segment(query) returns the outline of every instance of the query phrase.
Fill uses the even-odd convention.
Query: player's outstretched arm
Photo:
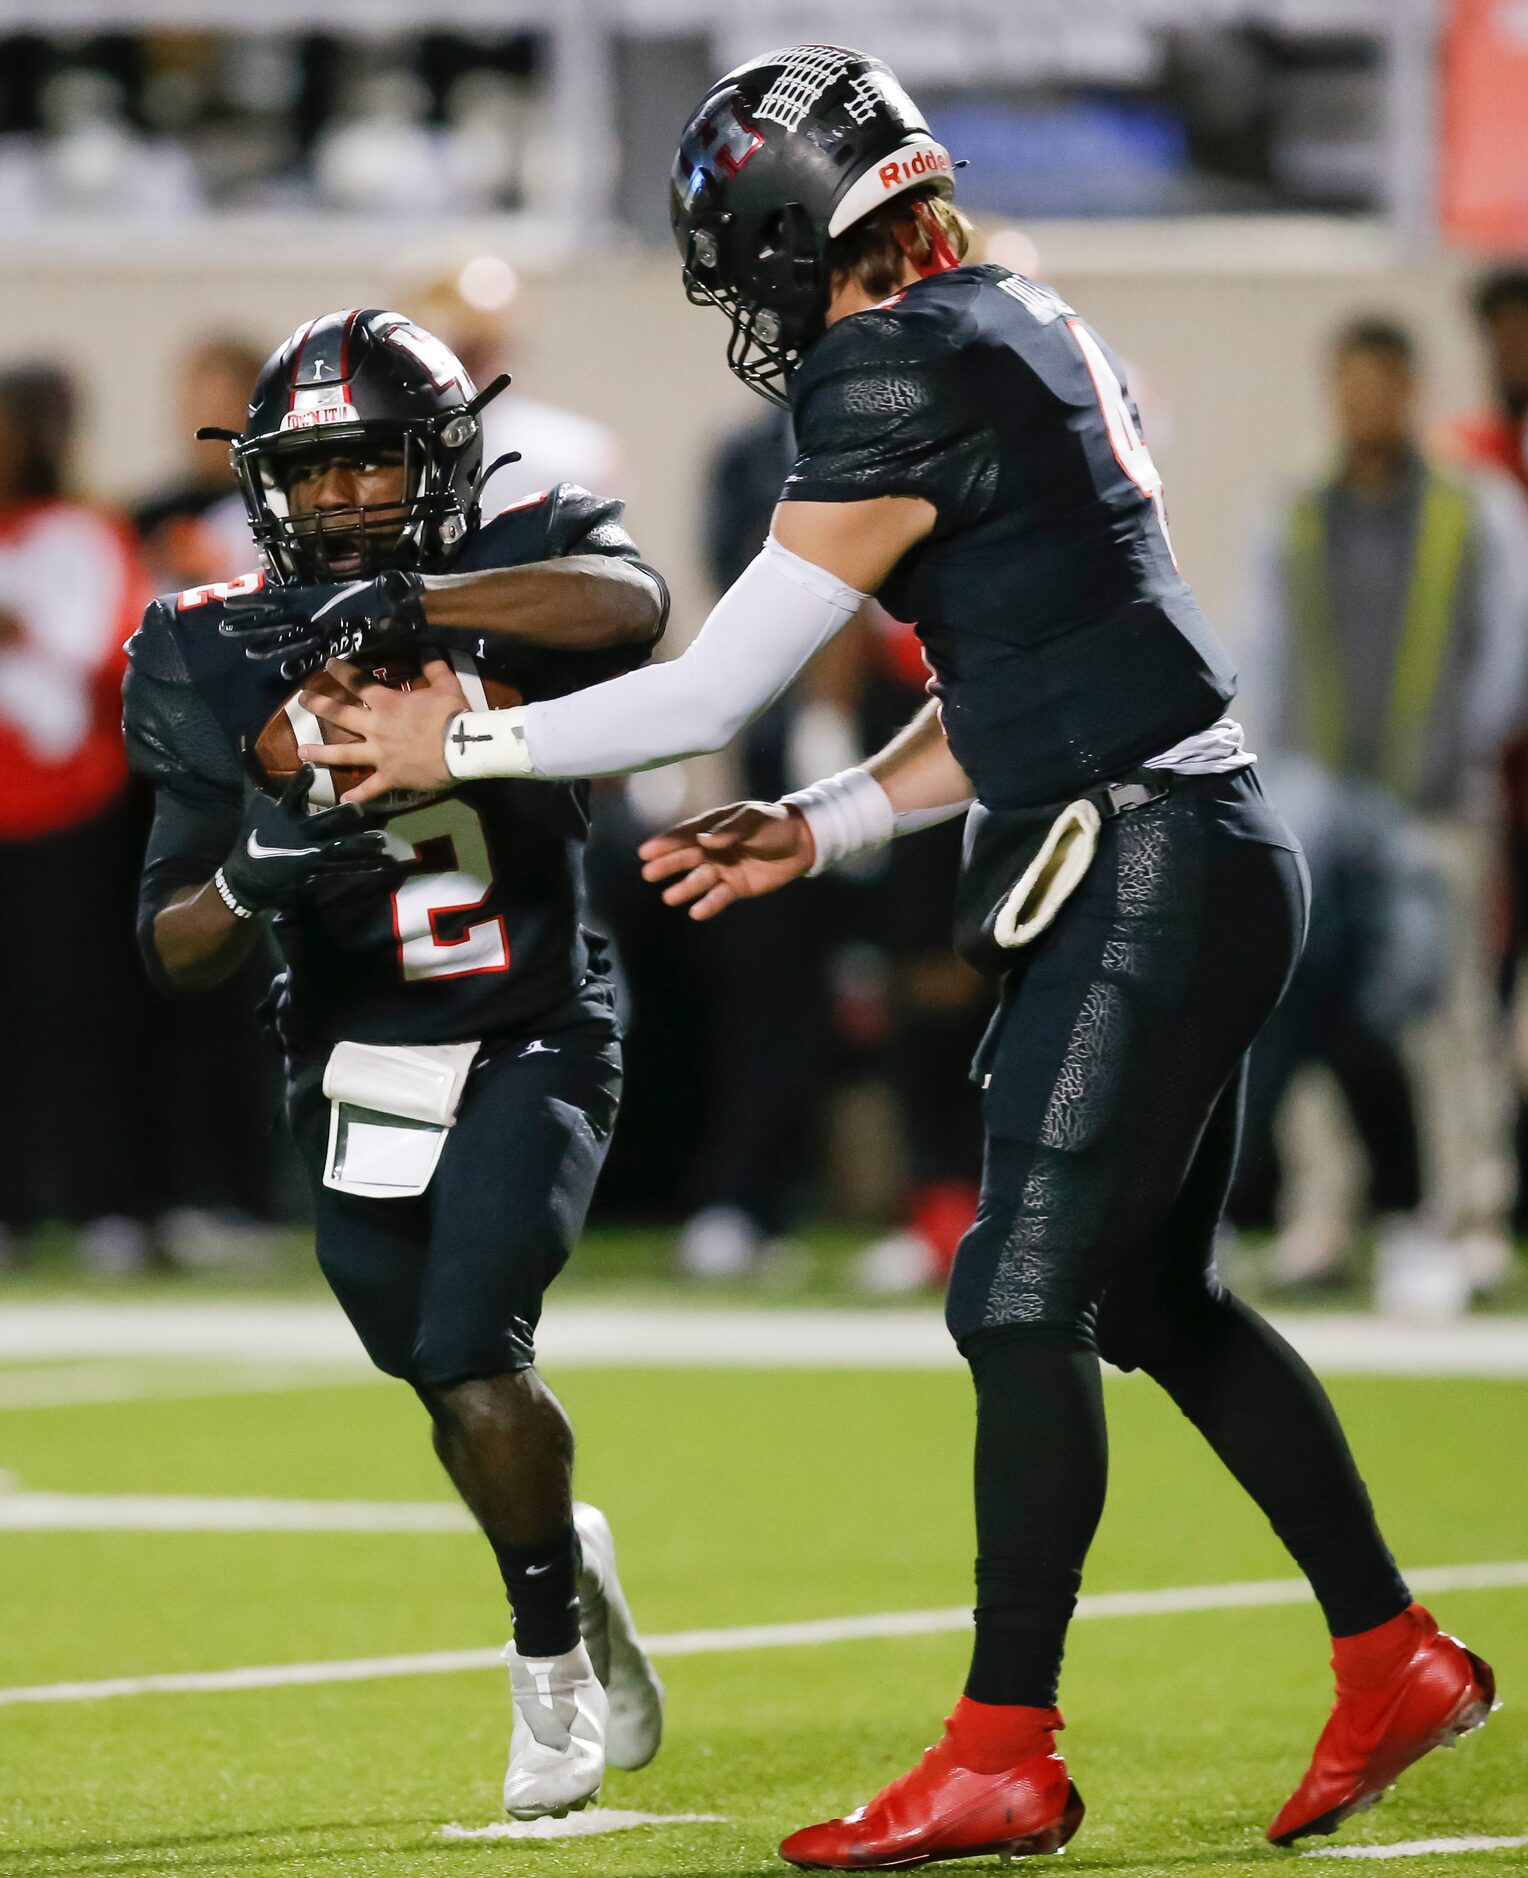
[[[931,702],[863,767],[820,782],[778,803],[745,802],[708,811],[647,840],[640,848],[644,878],[654,884],[669,882],[662,895],[668,905],[688,905],[691,919],[710,919],[737,900],[761,896],[848,856],[950,818],[968,805],[973,793],[968,778],[950,751],[935,704]]]
[[[576,652],[651,647],[660,636],[667,614],[667,592],[657,575],[635,562],[592,553],[455,575],[427,576],[393,568],[369,580],[299,586],[268,586],[227,600],[221,632],[240,643],[251,660],[278,662],[284,676],[298,680],[320,669],[332,658],[354,658],[428,638],[430,630],[461,629],[522,644]]]
[[[343,764],[374,772],[344,800],[361,803],[394,787],[429,787],[493,776],[558,780],[626,773],[718,750],[783,692],[814,655],[835,636],[914,543],[933,530],[937,511],[924,499],[890,496],[860,502],[781,505],[765,549],[724,595],[684,654],[570,695],[508,710],[441,715],[442,692],[432,684],[374,705],[370,714],[355,702],[303,699],[307,707],[360,739],[343,747]],[[340,746],[304,746],[303,759],[335,767],[341,764]]]
[[[658,639],[666,619],[668,595],[655,574],[641,565],[600,554],[583,554],[509,568],[425,577],[421,595],[425,627],[476,631],[526,644],[580,652],[651,645]]]

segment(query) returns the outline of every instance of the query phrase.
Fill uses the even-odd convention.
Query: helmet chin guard
[[[790,377],[804,351],[823,331],[831,285],[824,260],[829,241],[900,193],[927,184],[953,194],[953,164],[911,100],[884,63],[847,48],[799,44],[738,67],[714,86],[684,131],[671,177],[671,217],[690,301],[720,306],[733,326],[727,361],[736,374],[774,403],[786,404]]]

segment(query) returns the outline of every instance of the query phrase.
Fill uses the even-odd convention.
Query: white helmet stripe
[[[828,226],[829,237],[837,236],[885,202],[911,188],[931,182],[943,182],[946,193],[953,194],[953,164],[947,150],[928,135],[911,138],[858,177],[835,207]]]

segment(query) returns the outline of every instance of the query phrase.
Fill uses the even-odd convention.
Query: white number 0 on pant
[[[389,846],[402,858],[411,857],[417,869],[392,894],[392,911],[403,979],[412,982],[508,970],[510,958],[507,932],[502,916],[488,912],[479,920],[453,924],[456,937],[443,936],[441,921],[447,916],[468,913],[483,905],[493,888],[492,868],[481,820],[471,805],[456,797],[392,818],[388,825]]]

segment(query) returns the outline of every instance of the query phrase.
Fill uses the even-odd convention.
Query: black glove
[[[383,887],[394,883],[403,876],[404,865],[386,851],[384,830],[366,827],[365,810],[353,804],[309,814],[304,806],[316,772],[307,764],[292,777],[278,798],[260,793],[251,799],[236,843],[213,882],[222,899],[240,917],[291,910],[307,891],[318,885]]]
[[[230,596],[225,602],[221,632],[242,643],[247,658],[262,661],[280,659],[282,676],[296,682],[321,669],[330,657],[354,658],[414,640],[424,631],[423,578],[394,568],[371,580],[286,587],[267,585],[251,594]]]

